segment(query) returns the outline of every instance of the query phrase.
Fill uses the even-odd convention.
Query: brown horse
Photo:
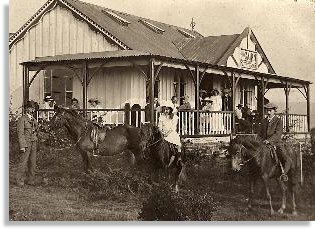
[[[238,136],[230,141],[229,152],[232,157],[232,168],[236,171],[240,171],[242,167],[247,166],[249,174],[250,188],[248,204],[248,208],[252,209],[252,202],[256,181],[260,178],[262,179],[266,190],[267,197],[269,201],[270,209],[270,214],[273,215],[274,211],[272,204],[272,200],[269,187],[269,180],[273,178],[277,180],[282,192],[282,203],[278,212],[282,214],[286,207],[286,194],[287,184],[292,201],[292,214],[297,215],[295,198],[296,196],[296,190],[299,183],[299,166],[296,153],[295,154],[287,142],[285,145],[286,153],[291,157],[292,161],[291,167],[288,173],[288,184],[282,181],[280,177],[282,173],[280,163],[282,159],[275,160],[272,147],[265,144],[258,137],[245,135],[243,136]]]
[[[171,151],[176,151],[176,148],[171,144],[164,140],[163,134],[160,131],[156,125],[150,124],[144,124],[141,126],[140,137],[140,147],[142,152],[144,152],[144,158],[151,163],[154,168],[154,173],[159,174],[161,170],[166,173],[169,178],[170,176],[170,171],[174,171],[174,183],[175,191],[178,192],[179,188],[178,189],[179,179],[183,177],[183,169],[184,165],[181,159],[177,154],[173,162],[170,165]]]
[[[85,119],[74,110],[61,108],[57,106],[55,108],[55,114],[51,121],[52,125],[64,126],[75,143],[76,148],[80,153],[82,157],[84,165],[84,169],[86,172],[93,171],[90,160],[90,156],[96,151],[98,156],[113,156],[122,153],[131,154],[132,160],[137,160],[140,155],[139,143],[140,139],[139,135],[140,129],[129,125],[120,125],[111,129],[107,127],[101,128],[92,122]]]

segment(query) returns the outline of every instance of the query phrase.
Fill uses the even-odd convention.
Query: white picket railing
[[[197,130],[197,110],[178,111],[179,120],[178,129],[180,135],[190,136],[199,135],[228,135],[232,133],[233,126],[232,123],[232,118],[233,112],[229,111],[199,111],[199,130]],[[110,125],[129,124],[140,128],[141,124],[146,122],[145,110],[107,109],[101,109],[99,110],[87,109],[87,118],[91,120],[92,118],[92,111],[100,111],[104,112],[103,119],[103,124]],[[289,125],[290,133],[304,133],[308,132],[307,121],[307,115],[289,114]],[[40,119],[50,120],[54,115],[54,110],[46,110],[40,109],[37,113],[37,118]],[[286,125],[286,118],[285,114],[277,114],[282,118],[284,130]],[[158,122],[159,114],[155,111],[155,121]],[[83,114],[84,110],[77,110]]]
[[[306,133],[308,132],[307,115],[295,114],[289,114],[288,117],[289,123],[288,121],[289,127],[289,133]],[[277,115],[282,119],[284,129],[286,132],[286,127],[287,123],[286,122],[286,115],[282,113]]]

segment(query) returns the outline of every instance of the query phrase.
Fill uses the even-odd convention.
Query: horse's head
[[[67,122],[65,118],[66,111],[67,110],[63,108],[56,105],[55,104],[54,109],[55,113],[53,117],[50,122],[50,126],[53,127],[60,127],[66,124],[66,122]]]
[[[243,165],[244,157],[244,151],[246,150],[240,139],[238,138],[237,137],[232,140],[231,140],[228,150],[229,153],[232,158],[232,169],[235,171],[240,171]]]
[[[261,144],[261,140],[256,138],[256,136],[249,135],[247,136],[238,136],[235,138],[231,140],[228,150],[230,155],[232,156],[232,169],[236,171],[240,171],[241,167],[251,159],[253,159],[253,153],[258,149]]]
[[[156,125],[150,124],[143,124],[140,129],[140,134],[139,132],[140,140],[140,144],[139,142],[140,149],[141,151],[145,151],[151,145],[152,145],[157,141],[162,138],[162,135],[160,131]]]

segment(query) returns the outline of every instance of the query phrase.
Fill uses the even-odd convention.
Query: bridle
[[[159,130],[159,132],[161,137],[156,141],[155,141],[152,143],[148,144],[145,146],[145,150],[148,148],[153,146],[159,143],[159,142],[164,140],[163,135]]]
[[[88,126],[88,122],[86,120],[84,127],[84,131],[82,132],[81,133],[80,137],[78,139],[73,145],[62,148],[56,149],[53,149],[57,151],[61,151],[63,150],[72,148],[72,147],[77,145],[80,141],[84,135],[83,135],[85,132]],[[67,110],[63,110],[58,116],[64,116],[66,111]]]
[[[243,153],[242,153],[244,149],[247,150],[245,146],[242,144],[240,144],[240,147],[236,154],[240,154],[241,158],[241,161],[240,166],[244,166],[245,165],[251,161],[256,157],[258,153],[257,153],[254,155],[253,155],[248,159],[244,161],[243,160]]]

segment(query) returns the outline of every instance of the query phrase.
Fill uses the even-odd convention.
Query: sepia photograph
[[[315,219],[315,0],[26,0],[10,0],[7,7],[8,25],[5,56],[8,106],[6,119],[9,127],[5,134],[9,143],[6,155],[7,183],[5,215],[7,223],[59,221],[68,222],[80,221],[95,222],[144,222],[153,221],[178,223],[182,221],[215,222],[247,221],[309,223]]]

